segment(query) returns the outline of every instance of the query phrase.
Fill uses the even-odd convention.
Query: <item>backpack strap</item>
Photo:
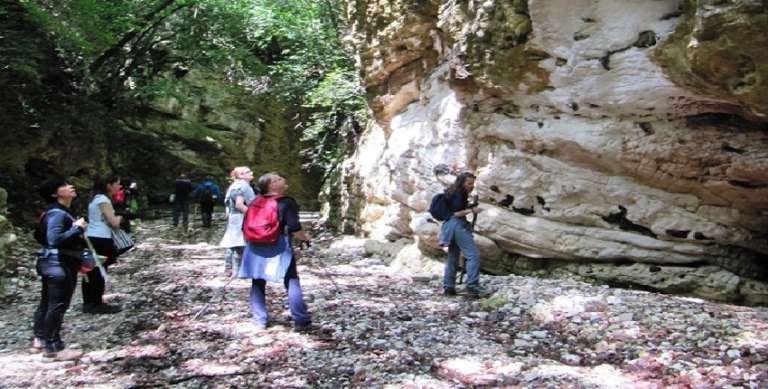
[[[50,208],[44,212],[41,216],[39,223],[41,238],[44,241],[43,246],[49,249],[49,244],[47,239],[47,235],[48,219],[49,215],[55,212],[63,213],[72,220],[74,221],[74,218],[68,213],[63,210],[56,208]]]

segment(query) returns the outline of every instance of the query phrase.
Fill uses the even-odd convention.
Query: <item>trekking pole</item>
[[[105,269],[100,258],[91,242],[87,236],[83,236],[85,241],[94,258],[95,263],[101,274],[105,282],[105,283],[109,280]],[[87,276],[85,279],[87,280]]]
[[[338,286],[332,277],[328,275],[328,273],[323,270],[319,270],[319,273],[313,270],[308,268],[307,270],[314,275],[324,279],[328,279],[331,283],[333,287],[335,294],[340,294],[340,290],[339,290]],[[299,248],[306,245],[306,248],[309,248],[311,245],[309,241],[303,241],[299,244]]]
[[[466,262],[463,253],[460,253],[460,255],[457,266],[458,266],[459,273],[458,278],[456,282],[456,284],[460,285],[463,284],[463,281],[466,274]]]
[[[463,254],[460,255],[459,262],[460,272],[457,284],[462,284],[464,277],[466,274],[466,259]],[[477,213],[473,212],[470,231],[473,235],[477,219]],[[473,202],[468,208],[473,208],[479,206],[479,200],[478,195],[474,195]]]
[[[230,277],[230,279],[219,289],[218,293],[212,296],[204,305],[193,317],[191,320],[194,321],[205,312],[214,299],[214,297],[219,296],[223,298],[225,292],[228,285],[237,277]]]

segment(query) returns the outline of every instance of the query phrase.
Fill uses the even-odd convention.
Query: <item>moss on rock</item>
[[[683,7],[685,18],[674,33],[655,51],[655,58],[674,82],[708,96],[727,100],[746,107],[746,114],[768,119],[768,50],[768,8],[755,2],[737,1],[715,3],[708,1],[688,0]]]
[[[497,96],[513,95],[522,88],[524,92],[531,94],[537,93],[549,87],[549,71],[539,66],[537,62],[549,56],[545,53],[533,50],[525,46],[533,30],[526,1],[486,3],[480,5],[458,7],[445,23],[454,37],[453,46],[458,48],[464,65],[477,85]]]

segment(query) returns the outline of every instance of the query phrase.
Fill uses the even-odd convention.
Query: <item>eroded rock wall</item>
[[[360,1],[347,1],[348,40],[356,49],[376,121],[366,132],[355,155],[345,164],[357,183],[359,228],[378,239],[416,238],[419,247],[433,246],[436,226],[425,213],[430,198],[452,178],[435,172],[476,171],[483,210],[476,225],[487,271],[500,272],[536,270],[537,274],[567,273],[604,282],[642,286],[661,291],[752,303],[768,303],[764,281],[768,279],[768,123],[764,84],[768,76],[763,37],[768,36],[765,3],[758,1],[632,1],[606,0],[454,1]],[[745,30],[758,39],[744,39]]]

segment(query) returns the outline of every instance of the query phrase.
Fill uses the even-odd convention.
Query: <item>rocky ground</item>
[[[0,307],[0,387],[160,387],[382,387],[403,388],[523,387],[584,388],[763,388],[768,387],[768,310],[715,303],[695,299],[595,286],[568,280],[545,280],[513,276],[482,278],[498,293],[487,299],[473,300],[464,296],[442,297],[437,276],[392,273],[385,260],[365,254],[362,240],[316,232],[315,246],[305,251],[298,268],[317,329],[305,335],[291,331],[283,285],[268,285],[268,300],[274,324],[261,333],[249,324],[248,281],[236,280],[223,289],[228,279],[223,274],[223,251],[214,245],[223,231],[222,219],[211,230],[195,228],[188,234],[172,231],[166,221],[145,222],[135,227],[139,246],[110,271],[107,300],[125,307],[119,315],[83,315],[79,290],[65,319],[65,342],[86,354],[76,362],[50,362],[29,351],[30,322],[40,288],[33,271],[31,255],[19,248],[17,258],[31,258],[5,270],[7,288]],[[206,311],[194,318],[210,300]]]

